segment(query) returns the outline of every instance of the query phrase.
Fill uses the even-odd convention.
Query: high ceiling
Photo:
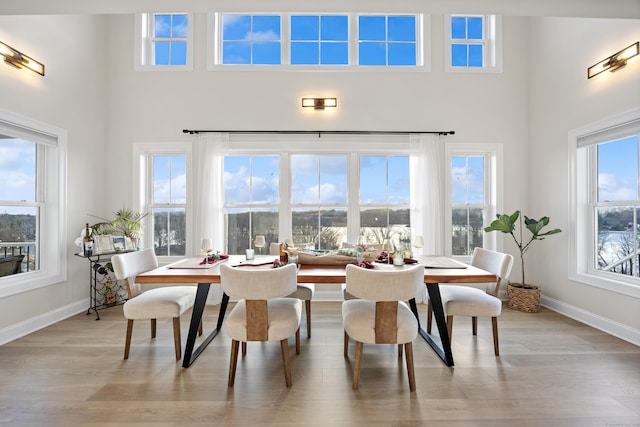
[[[542,16],[608,18],[625,18],[640,19],[640,0],[452,0],[401,0],[393,2],[386,0],[369,0],[363,1],[327,0],[311,2],[301,2],[297,0],[278,0],[267,2],[263,0],[221,0],[217,1],[205,0],[39,0],[1,0],[0,5],[0,15],[31,14],[117,14],[147,11],[179,12],[240,11],[262,12],[303,11],[321,12],[326,11],[361,12],[364,4],[367,12],[424,12],[436,14],[461,13],[498,14],[508,16]]]

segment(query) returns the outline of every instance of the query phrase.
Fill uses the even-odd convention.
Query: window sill
[[[632,284],[601,277],[595,275],[583,273],[577,273],[569,277],[570,280],[576,282],[624,295],[633,297],[640,300],[640,286]]]

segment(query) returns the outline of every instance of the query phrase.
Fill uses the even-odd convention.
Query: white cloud
[[[598,176],[598,185],[599,201],[618,201],[637,200],[638,196],[638,188],[628,181],[613,174],[605,173],[600,173]]]

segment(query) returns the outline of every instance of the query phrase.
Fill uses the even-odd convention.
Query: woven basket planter
[[[507,288],[507,293],[508,299],[507,306],[509,308],[524,312],[533,313],[540,311],[540,296],[541,294],[539,286],[535,286],[532,288],[525,288],[514,286],[508,283]]]

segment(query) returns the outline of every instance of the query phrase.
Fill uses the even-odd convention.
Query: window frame
[[[134,184],[133,203],[135,208],[140,212],[151,212],[153,204],[153,169],[152,165],[153,157],[157,155],[177,156],[184,155],[186,159],[186,186],[185,221],[186,225],[185,236],[185,255],[190,257],[193,244],[193,194],[192,175],[193,165],[192,146],[183,142],[175,143],[133,143],[133,176]],[[143,219],[143,230],[139,246],[144,248],[153,247],[154,238],[153,215],[149,215]],[[175,256],[157,256],[159,264],[165,264],[185,258],[181,255]]]
[[[248,176],[250,179],[250,193],[253,194],[253,162],[255,157],[278,157],[279,163],[279,186],[278,203],[253,202],[253,200],[241,203],[227,203],[225,196],[224,179],[222,176],[223,184],[223,198],[222,202],[225,227],[224,234],[224,247],[227,252],[229,251],[229,238],[228,222],[229,214],[228,210],[241,209],[245,211],[249,214],[250,227],[249,234],[249,248],[254,248],[253,244],[256,234],[253,225],[253,213],[276,210],[278,214],[278,234],[281,228],[280,221],[282,217],[281,211],[282,203],[282,196],[280,192],[282,189],[282,157],[277,153],[225,153],[222,155],[223,159],[223,175],[226,171],[224,164],[227,156],[249,157],[251,166]],[[263,253],[268,253],[269,247],[263,249]],[[283,170],[290,170],[288,168]]]
[[[145,12],[135,14],[135,28],[134,71],[138,72],[145,71],[193,71],[194,21],[193,14],[185,12]],[[153,41],[155,37],[153,33],[154,25],[153,23],[155,15],[187,15],[188,25],[186,44],[186,64],[182,65],[156,65],[154,62],[154,52]]]
[[[212,12],[207,14],[207,71],[305,71],[375,72],[431,72],[431,16],[423,13],[393,13],[378,14],[382,16],[416,16],[416,66],[402,66],[386,65],[382,66],[358,65],[357,43],[358,45],[357,22],[359,14],[355,13],[335,13],[331,12],[315,13],[310,12],[298,13],[254,13],[228,12],[228,14],[256,15],[258,14],[280,16],[281,20],[281,64],[222,64],[222,16],[226,12]],[[349,16],[348,65],[308,64],[290,64],[290,19],[291,15],[302,16]],[[365,14],[370,17],[375,14]]]
[[[387,156],[410,156],[410,146],[408,136],[394,135],[374,136],[368,135],[366,141],[361,137],[353,136],[321,136],[327,139],[320,145],[315,135],[295,135],[297,136],[231,134],[229,146],[221,155],[269,155],[278,154],[280,158],[280,192],[279,228],[278,233],[280,241],[291,237],[292,228],[291,211],[294,206],[291,202],[291,193],[290,156],[296,154],[325,155],[347,155],[348,168],[347,213],[347,242],[357,242],[360,228],[359,216],[360,212],[359,195],[359,166],[358,155]],[[393,145],[394,149],[389,149],[389,145]],[[225,246],[227,231],[225,228]],[[332,207],[324,204],[321,207]]]
[[[445,148],[446,169],[445,176],[445,215],[444,219],[445,233],[444,245],[445,253],[454,258],[464,262],[470,262],[472,255],[452,255],[452,235],[453,231],[452,214],[454,208],[451,191],[452,185],[452,173],[451,158],[457,156],[481,156],[485,158],[484,173],[485,178],[484,187],[484,194],[485,214],[483,220],[483,226],[488,226],[498,212],[502,212],[502,199],[500,195],[503,193],[503,145],[498,143],[446,143]],[[497,233],[485,233],[483,240],[483,248],[492,250],[503,251],[503,244],[502,239],[498,240]]]
[[[444,68],[445,72],[477,73],[503,73],[503,56],[502,17],[498,15],[461,14],[446,14],[444,17]],[[461,66],[453,66],[451,63],[451,46],[457,39],[451,39],[451,17],[483,17],[483,36],[482,43],[485,48],[483,51],[483,67]]]
[[[38,230],[39,238],[40,268],[37,270],[0,278],[0,298],[33,290],[66,281],[67,277],[67,248],[68,244],[67,227],[67,206],[66,202],[67,182],[67,131],[58,127],[4,110],[0,109],[0,132],[14,137],[36,142],[38,146],[37,150],[39,155],[44,154],[43,162],[37,161],[36,172],[38,182],[36,200],[40,206]]]
[[[597,163],[592,152],[598,145],[593,142],[585,144],[580,142],[593,138],[597,139],[614,140],[624,136],[624,128],[634,123],[640,127],[640,107],[569,131],[568,135],[569,153],[569,226],[568,277],[570,281],[592,286],[625,295],[640,298],[640,279],[602,271],[594,269],[593,260],[595,256],[597,240],[595,222],[595,210],[592,202],[597,198],[597,180]]]

